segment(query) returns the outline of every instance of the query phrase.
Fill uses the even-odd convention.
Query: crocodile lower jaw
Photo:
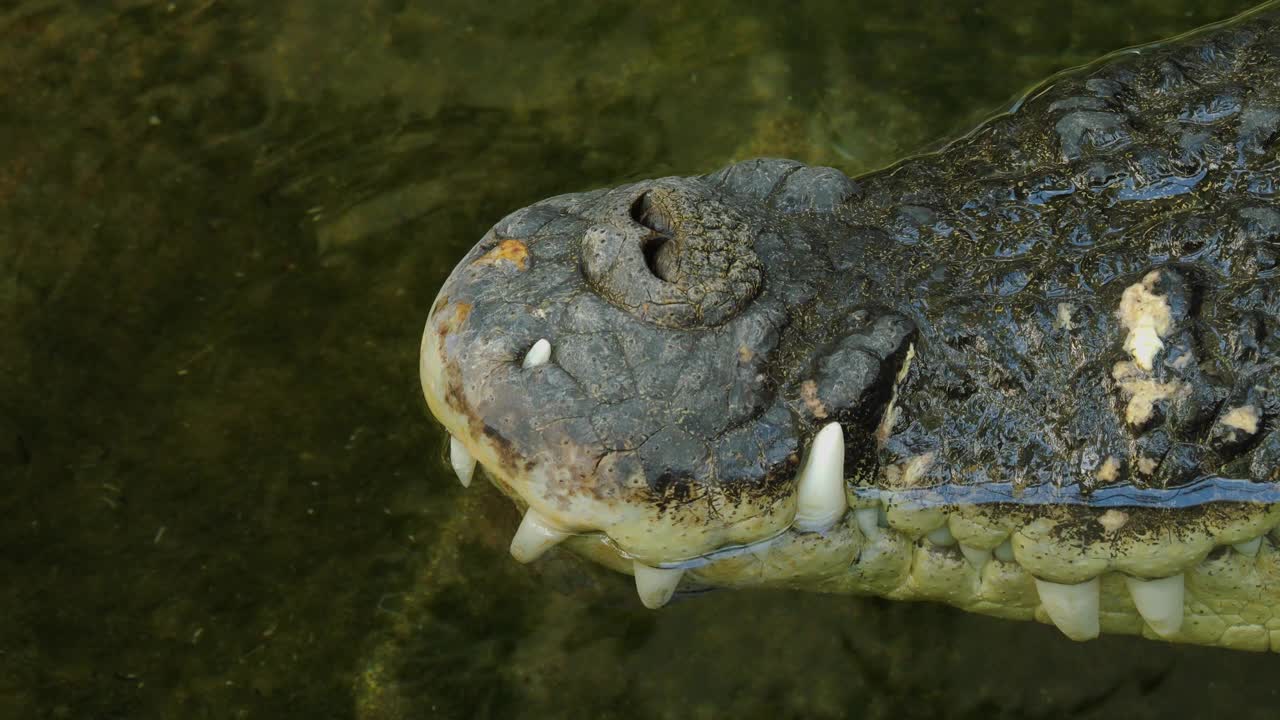
[[[1037,549],[1035,540],[1018,530],[992,549],[959,543],[946,524],[921,536],[885,524],[885,514],[874,507],[852,510],[826,531],[808,532],[792,528],[761,542],[725,549],[697,559],[657,569],[634,559],[602,533],[568,534],[553,532],[529,538],[529,513],[512,543],[512,555],[523,562],[531,561],[552,545],[560,544],[579,555],[623,573],[633,574],[642,604],[660,608],[675,592],[715,588],[777,588],[941,602],[972,612],[1009,619],[1034,620],[1054,625],[1072,640],[1089,640],[1102,633],[1142,635],[1152,639],[1254,651],[1280,650],[1280,530],[1228,545],[1215,545],[1206,536],[1176,549],[1184,559],[1181,571],[1150,580],[1111,569],[1078,583],[1059,583],[1038,578],[1019,561]],[[1275,518],[1272,508],[1259,508],[1261,516]],[[1158,555],[1160,547],[1141,549]]]
[[[870,594],[896,600],[940,601],[974,613],[1054,624],[1071,639],[1086,640],[1102,634],[1138,634],[1153,639],[1255,651],[1280,650],[1280,553],[1271,534],[1237,545],[1210,547],[1180,572],[1157,579],[1144,579],[1116,571],[1107,571],[1079,584],[1056,583],[1037,578],[1018,561],[1021,537],[990,550],[972,549],[939,532],[916,538],[890,527],[864,528],[855,511],[825,533],[786,532],[767,541],[722,552],[684,570],[681,587],[778,588],[853,594]],[[601,534],[566,538],[564,544],[574,552],[622,572],[632,572],[632,562]],[[637,581],[642,598],[647,589]]]

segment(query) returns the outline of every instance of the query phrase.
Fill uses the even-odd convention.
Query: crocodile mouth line
[[[571,513],[538,495],[549,469],[532,463],[513,463],[508,452],[459,401],[450,402],[442,333],[429,318],[423,340],[419,369],[428,406],[449,432],[449,461],[462,484],[468,487],[479,464],[487,477],[525,513],[509,549],[514,559],[527,564],[558,545],[609,568],[633,575],[639,598],[647,608],[661,608],[677,593],[717,588],[785,588],[945,603],[973,613],[1052,624],[1072,640],[1089,640],[1103,633],[1141,635],[1153,639],[1256,651],[1280,651],[1280,503],[1260,490],[1256,500],[1191,504],[1183,508],[1129,506],[1124,495],[1085,504],[989,493],[981,498],[923,488],[884,489],[846,483],[841,465],[843,450],[838,424],[828,424],[812,438],[797,479],[798,497],[793,518],[785,528],[748,542],[730,543],[692,555],[660,558],[628,547],[609,536],[606,520]],[[540,339],[520,363],[528,371],[552,361],[553,345]],[[1169,513],[1179,513],[1177,526],[1168,522]],[[1199,492],[1213,492],[1212,481]]]

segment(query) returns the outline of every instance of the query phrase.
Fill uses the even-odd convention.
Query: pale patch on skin
[[[930,452],[909,459],[901,464],[888,467],[885,471],[885,478],[887,483],[892,486],[905,487],[914,487],[933,462],[934,453]]]
[[[1164,383],[1142,376],[1134,363],[1120,362],[1114,366],[1112,376],[1119,384],[1122,391],[1130,397],[1126,409],[1126,421],[1131,425],[1142,425],[1151,418],[1155,403],[1167,399],[1176,399],[1190,392],[1185,383],[1174,380]]]
[[[1251,405],[1234,408],[1221,418],[1221,423],[1231,428],[1240,430],[1247,434],[1252,435],[1256,433],[1258,429],[1260,418],[1257,408]]]
[[[881,445],[887,440],[897,419],[898,409],[896,406],[896,396],[889,401],[875,434],[877,440]]]
[[[912,362],[915,356],[914,344],[909,344],[902,366],[897,374],[895,378],[895,389],[905,378],[909,371]]]
[[[1126,408],[1126,421],[1132,425],[1142,425],[1150,419],[1154,410],[1155,403],[1162,400],[1179,397],[1187,392],[1185,386],[1178,382],[1161,383],[1153,380],[1141,380],[1121,384],[1122,389],[1131,395],[1130,399]]]
[[[817,395],[817,387],[815,381],[811,380],[805,380],[801,386],[801,396],[803,401],[815,418],[820,419],[825,419],[829,415],[827,409]]]
[[[1146,475],[1153,475],[1159,463],[1155,459],[1148,457],[1141,457],[1137,464],[1139,472]]]
[[[1113,456],[1109,456],[1097,471],[1095,476],[1097,480],[1106,483],[1114,482],[1119,477],[1120,464],[1119,460]]]
[[[1165,297],[1152,291],[1160,276],[1159,271],[1153,271],[1145,276],[1142,281],[1126,288],[1123,293],[1117,315],[1129,332],[1125,340],[1124,346],[1139,367],[1149,372],[1152,368],[1155,356],[1165,347],[1161,339],[1168,334],[1172,322],[1171,309]]]
[[[907,375],[915,355],[914,344],[910,344],[902,365],[894,380],[890,399],[875,434],[877,441],[882,444],[886,441],[897,419],[898,413],[896,402],[900,385]]]
[[[1114,508],[1106,511],[1098,518],[1098,522],[1104,529],[1107,534],[1115,533],[1127,523],[1129,519],[1129,514],[1123,511]]]
[[[1061,330],[1068,331],[1074,330],[1075,326],[1073,320],[1073,308],[1071,304],[1067,303],[1058,303],[1056,311],[1055,327]]]

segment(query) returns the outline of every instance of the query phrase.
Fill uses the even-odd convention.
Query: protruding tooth
[[[854,510],[855,519],[862,533],[869,539],[874,540],[880,537],[882,530],[879,524],[879,518],[880,510],[875,507],[865,507]]]
[[[992,556],[992,550],[983,550],[961,543],[959,547],[962,553],[972,566],[980,572],[990,560]]]
[[[1256,556],[1260,548],[1262,537],[1258,536],[1248,541],[1231,545],[1235,550],[1247,556],[1252,557]]]
[[[1080,641],[1097,638],[1100,631],[1099,609],[1100,595],[1100,580],[1096,577],[1085,582],[1076,584],[1060,584],[1035,578],[1035,582],[1041,602],[1052,623],[1070,639]]]
[[[995,558],[1000,561],[1006,563],[1011,563],[1015,561],[1015,557],[1013,551],[1011,541],[1008,538],[994,549],[993,553]]]
[[[1143,580],[1126,575],[1125,580],[1136,608],[1149,626],[1162,637],[1167,637],[1178,632],[1183,621],[1184,593],[1185,587],[1184,576],[1180,574],[1154,580]]]
[[[529,509],[525,514],[520,525],[513,538],[510,547],[510,553],[518,562],[527,563],[536,559],[552,546],[562,541],[571,534],[554,526],[550,521],[533,509]]]
[[[669,569],[652,567],[637,561],[633,561],[633,569],[636,587],[641,601],[646,608],[653,609],[661,608],[670,600],[676,589],[683,574],[684,570],[680,568]]]
[[[797,512],[793,526],[802,531],[824,531],[836,523],[844,514],[847,508],[843,475],[844,457],[844,437],[840,424],[832,422],[826,425],[817,433],[811,445],[805,465],[800,474],[798,482]]]
[[[467,448],[455,437],[450,437],[450,462],[461,483],[465,487],[469,487],[475,470],[476,461]]]
[[[536,367],[544,364],[549,360],[551,352],[551,344],[545,339],[539,339],[528,352],[523,361],[522,367],[525,369]]]
[[[926,534],[926,536],[930,543],[936,546],[947,547],[954,545],[957,541],[946,524]]]

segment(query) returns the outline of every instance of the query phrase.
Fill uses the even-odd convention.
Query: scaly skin
[[[1244,649],[1280,649],[1280,555],[1268,534],[1280,523],[1280,205],[1280,7],[1270,4],[1235,20],[1172,41],[1123,52],[1046,82],[1017,106],[944,149],[860,178],[784,160],[750,160],[702,177],[668,178],[541,201],[500,221],[460,263],[440,292],[423,335],[421,375],[428,406],[453,436],[458,466],[478,460],[498,487],[530,511],[512,549],[525,562],[556,542],[636,576],[643,602],[660,606],[676,587],[766,585],[944,601],[975,612],[1053,622],[1074,639],[1114,631]]]

